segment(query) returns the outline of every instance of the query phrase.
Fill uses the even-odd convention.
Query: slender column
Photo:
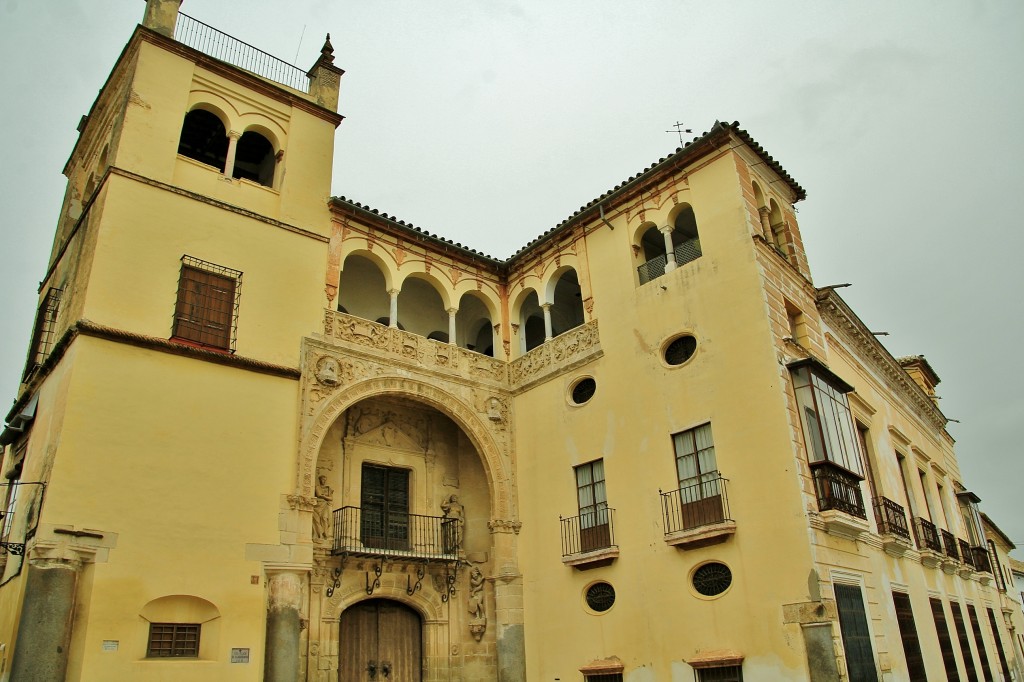
[[[770,243],[774,243],[773,232],[770,223],[770,210],[767,206],[763,206],[758,209],[760,221],[764,236]]]
[[[523,577],[519,572],[516,560],[517,537],[522,523],[515,520],[495,520],[489,522],[492,538],[492,547],[497,575],[489,579],[493,582],[495,599],[495,617],[498,673],[497,682],[526,682],[524,617],[523,604]]]
[[[553,331],[551,315],[551,311],[552,303],[544,303],[542,306],[544,316],[545,332],[545,341],[550,341],[553,337]]]
[[[226,155],[224,173],[225,177],[231,178],[233,174],[238,141],[241,135],[239,132],[232,130],[227,133],[229,139],[229,143]]]
[[[264,682],[298,682],[299,669],[300,625],[300,613],[302,590],[302,575],[295,570],[268,570],[268,589],[269,593],[266,634]]]
[[[448,323],[449,331],[449,344],[456,345],[456,315],[459,309],[455,308],[451,308],[447,310],[449,317]]]
[[[672,241],[672,226],[667,225],[659,228],[659,230],[662,234],[664,239],[666,251],[666,259],[665,272],[670,272],[676,269],[677,265],[675,261],[674,249]]]
[[[31,558],[29,562],[23,602],[10,674],[12,679],[21,682],[48,682],[65,679],[66,675],[80,562],[65,559]]]
[[[392,328],[398,328],[398,296],[401,290],[395,289],[388,291],[390,298],[389,326]]]

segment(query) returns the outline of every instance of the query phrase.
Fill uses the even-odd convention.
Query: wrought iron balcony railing
[[[941,553],[943,549],[941,544],[936,526],[929,521],[921,517],[917,517],[914,522],[915,524],[915,533],[917,537],[917,544],[920,549],[926,549]]]
[[[305,71],[185,14],[179,11],[174,37],[177,41],[212,57],[249,71],[269,80],[279,83],[303,92],[308,92],[309,82]]]
[[[890,534],[903,538],[909,542],[911,538],[910,530],[904,508],[899,504],[885,497],[880,496],[874,499],[874,506],[876,514],[878,530],[880,534]]]
[[[606,507],[577,516],[564,518],[560,516],[562,548],[563,557],[615,547],[614,534],[614,509]]]
[[[974,557],[970,545],[966,540],[960,539],[958,542],[960,550],[960,555],[963,563],[973,568],[975,567]]]
[[[665,274],[668,259],[667,255],[659,255],[637,267],[639,279],[641,285],[658,278]],[[677,266],[681,266],[699,258],[702,254],[699,239],[694,238],[686,241],[676,246],[673,252],[673,258]]]
[[[971,551],[973,559],[973,566],[980,572],[994,573],[992,568],[987,549],[981,546],[972,546]]]
[[[866,512],[860,486],[861,478],[827,460],[810,463],[813,474],[816,494],[820,511],[837,510],[866,520]]]
[[[660,491],[665,529],[666,534],[689,530],[730,520],[726,488],[727,480],[716,474],[705,477],[703,481],[683,486],[676,490],[665,492]]]
[[[949,557],[958,561],[961,559],[959,553],[955,536],[947,530],[940,530],[941,538],[945,553]]]
[[[463,530],[460,520],[443,517],[420,515],[347,506],[333,511],[333,553],[372,556],[406,557],[429,560],[454,561],[458,559]]]

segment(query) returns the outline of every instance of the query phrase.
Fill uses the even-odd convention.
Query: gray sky
[[[883,340],[894,355],[925,354],[941,377],[942,410],[950,417],[965,483],[983,498],[982,508],[1024,549],[1024,519],[1019,501],[1024,465],[1013,424],[1024,425],[1024,365],[1014,347],[1024,325],[1020,257],[1024,250],[1020,214],[1011,202],[1023,189],[1024,4],[1016,0],[901,0],[734,2],[583,0],[334,0],[185,0],[182,11],[303,68],[311,65],[328,30],[344,75],[332,190],[502,259],[585,203],[677,147],[678,138],[665,132],[678,119],[700,134],[717,119],[738,121],[809,191],[798,216],[817,285],[852,282],[842,293],[870,328],[892,334]],[[145,9],[138,0],[0,0],[0,124],[8,136],[0,174],[0,400],[14,398],[29,339],[36,300],[65,186],[61,171],[77,136],[75,130]]]

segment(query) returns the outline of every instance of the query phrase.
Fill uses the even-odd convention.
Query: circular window
[[[724,563],[712,562],[703,565],[695,570],[692,576],[692,582],[695,589],[699,594],[706,596],[716,596],[725,592],[732,583],[732,572]]]
[[[571,394],[572,402],[578,405],[581,405],[589,401],[595,393],[596,389],[596,382],[593,378],[587,377],[580,380],[572,387]]]
[[[610,609],[614,603],[615,599],[615,593],[614,589],[610,584],[603,582],[597,582],[587,588],[585,596],[587,605],[595,612],[604,612]]]
[[[675,366],[683,364],[692,357],[696,349],[697,343],[695,338],[691,335],[683,335],[670,342],[666,347],[664,353],[664,358],[667,364]]]

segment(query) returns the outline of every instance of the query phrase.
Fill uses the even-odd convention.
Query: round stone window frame
[[[577,377],[569,383],[566,392],[566,402],[572,407],[583,407],[591,402],[597,390],[597,383],[595,377],[589,374]],[[594,383],[594,391],[588,399],[582,402],[577,403],[574,399],[574,391],[579,385],[588,379]]]
[[[679,369],[692,363],[699,353],[701,348],[701,343],[699,337],[692,331],[688,330],[684,330],[670,336],[663,341],[659,349],[659,359],[664,368],[671,369]],[[668,362],[665,356],[669,346],[676,341],[685,337],[691,337],[694,341],[695,347],[691,355],[685,360],[678,364],[672,364]]]
[[[600,579],[592,581],[585,586],[581,593],[581,600],[583,608],[587,613],[596,616],[602,616],[607,614],[614,609],[618,599],[618,594],[613,585],[608,580]],[[607,585],[612,591],[612,602],[607,609],[600,611],[592,608],[588,601],[588,594],[590,590],[599,585]]]
[[[687,577],[687,584],[692,596],[698,599],[706,601],[710,601],[719,599],[730,593],[736,583],[735,574],[732,569],[725,561],[718,559],[709,559],[694,566],[690,571]],[[694,577],[698,570],[712,564],[718,564],[723,566],[729,571],[730,577],[730,584],[720,593],[713,595],[706,595],[699,592],[694,584]]]

